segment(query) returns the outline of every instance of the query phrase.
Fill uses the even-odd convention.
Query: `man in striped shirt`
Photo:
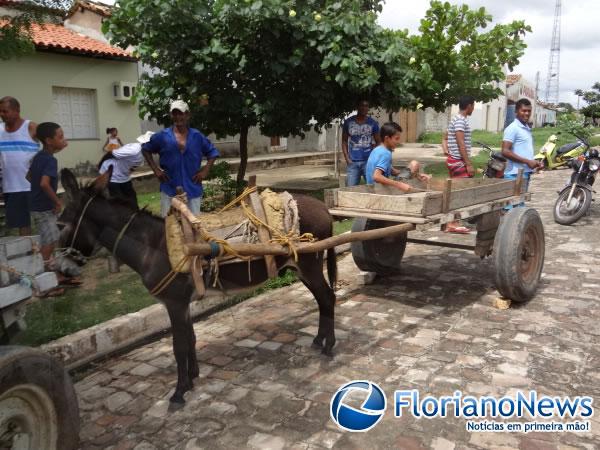
[[[473,112],[475,99],[471,96],[466,95],[459,98],[459,112],[450,122],[447,133],[448,139],[448,149],[447,166],[451,177],[456,178],[462,178],[473,177],[474,171],[470,158],[471,154],[471,130],[468,118]]]
[[[449,173],[452,178],[469,178],[474,176],[474,169],[470,160],[471,152],[471,130],[468,118],[473,112],[475,100],[473,96],[465,95],[459,98],[459,112],[451,121],[448,127],[447,134],[447,149],[448,153],[446,162]],[[469,229],[463,226],[459,226],[459,222],[451,222],[446,225],[446,231],[458,233],[470,233]]]
[[[36,132],[37,124],[31,121],[20,118],[20,103],[13,97],[2,97],[0,101],[0,119],[4,122],[0,124],[0,162],[2,169],[2,187],[5,205],[6,223],[7,228],[18,228],[21,236],[30,235],[31,231],[29,205],[30,207],[30,184],[26,177],[32,159],[39,149],[39,144],[36,138]]]

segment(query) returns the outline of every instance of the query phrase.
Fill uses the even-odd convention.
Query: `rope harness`
[[[263,227],[269,231],[271,236],[270,242],[275,243],[288,248],[288,256],[293,256],[295,262],[299,261],[295,244],[299,242],[312,242],[316,239],[310,232],[299,235],[292,230],[285,234],[257,217],[245,200],[248,196],[257,191],[257,186],[245,188],[242,193],[218,211],[220,213],[224,212],[239,204],[248,219],[256,228]],[[190,222],[193,230],[197,232],[200,238],[211,245],[210,268],[214,278],[213,287],[220,283],[219,278],[219,257],[227,255],[250,263],[253,257],[241,255],[233,249],[227,240],[213,236],[201,226],[201,220],[196,218]],[[170,270],[152,290],[149,294],[156,296],[166,289],[175,278],[177,274],[192,257],[193,267],[202,267],[198,262],[198,256],[191,257],[186,255]],[[186,202],[185,193],[176,195],[177,200]]]

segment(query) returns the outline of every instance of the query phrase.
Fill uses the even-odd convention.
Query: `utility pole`
[[[559,100],[559,83],[560,61],[560,36],[561,32],[560,28],[561,16],[561,0],[556,0],[554,20],[549,62],[546,84],[546,88],[545,99],[546,103],[558,104]]]

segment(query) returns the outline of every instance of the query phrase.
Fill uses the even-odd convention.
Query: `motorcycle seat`
[[[573,143],[566,144],[562,146],[557,150],[557,154],[560,155],[561,155],[570,151],[580,146],[581,144],[577,142]]]

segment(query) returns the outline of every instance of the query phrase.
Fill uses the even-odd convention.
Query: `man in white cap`
[[[156,176],[160,180],[161,204],[161,215],[165,218],[170,208],[171,200],[176,194],[176,188],[181,186],[187,195],[188,206],[195,215],[199,215],[203,191],[202,181],[208,174],[216,158],[220,156],[218,151],[206,136],[196,129],[189,127],[190,112],[188,104],[181,100],[171,101],[170,112],[173,126],[154,134],[148,142],[142,146],[143,155]],[[152,157],[156,152],[160,157],[158,166]],[[202,166],[203,157],[208,161]]]

